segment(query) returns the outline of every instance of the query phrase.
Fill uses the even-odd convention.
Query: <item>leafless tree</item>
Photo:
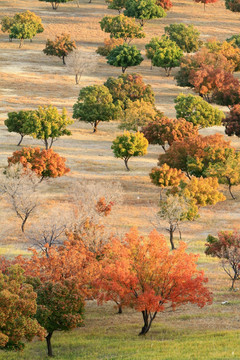
[[[22,222],[21,227],[22,232],[24,233],[25,227],[26,222],[36,209],[39,203],[39,201],[36,190],[39,185],[39,179],[35,173],[29,169],[24,169],[21,164],[14,164],[9,167],[1,174],[0,185],[0,194],[10,203],[12,208],[16,214],[18,218],[20,218]]]
[[[92,72],[96,68],[98,59],[99,56],[96,54],[79,50],[75,50],[68,56],[66,62],[67,68],[70,73],[74,74],[76,84],[79,84],[82,75],[85,74]]]

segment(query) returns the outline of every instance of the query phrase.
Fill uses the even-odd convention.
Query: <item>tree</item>
[[[207,136],[197,135],[184,139],[180,141],[174,141],[166,153],[159,156],[159,160],[158,165],[163,165],[161,164],[167,163],[170,167],[180,169],[186,173],[189,178],[193,175],[198,177],[205,176],[204,173],[211,162],[212,163],[217,162],[222,160],[225,155],[225,149],[231,149],[229,142],[225,141],[222,135],[217,134]]]
[[[230,278],[232,282],[230,290],[234,290],[234,286],[236,281],[240,279],[240,236],[239,231],[220,231],[217,238],[211,235],[208,236],[206,245],[205,254],[210,256],[219,258],[221,261],[221,265],[223,269]]]
[[[198,135],[198,130],[197,126],[195,126],[190,122],[182,118],[174,119],[170,119],[164,116],[157,116],[153,122],[149,122],[142,130],[143,133],[149,143],[154,145],[157,144],[161,146],[165,152],[166,150],[166,145],[171,146],[174,141],[181,141],[186,138]]]
[[[193,0],[198,3],[203,3],[204,5],[204,10],[205,12],[206,4],[213,3],[217,2],[219,0]]]
[[[225,117],[224,113],[218,109],[213,107],[201,98],[202,97],[197,96],[180,94],[175,100],[175,104],[176,114],[177,118],[184,118],[185,120],[194,123],[192,124],[201,128],[209,127],[217,125],[221,125],[223,120]]]
[[[144,38],[145,34],[142,30],[140,26],[135,23],[135,20],[121,14],[122,15],[114,16],[116,17],[109,16],[104,16],[100,22],[101,29],[107,33],[110,33],[110,37],[113,38],[121,38],[126,42],[130,43],[134,38]]]
[[[227,9],[233,12],[240,12],[240,5],[238,0],[225,0],[225,4],[226,8]]]
[[[193,85],[190,81],[190,76],[194,70],[196,71],[202,68],[202,65],[206,66],[207,65],[211,65],[215,68],[221,68],[227,72],[233,72],[235,68],[235,64],[227,59],[226,56],[219,52],[213,52],[209,49],[203,46],[197,53],[193,54],[188,54],[183,57],[181,61],[180,68],[178,72],[175,77],[178,86],[187,87],[193,87]]]
[[[38,1],[50,2],[52,6],[53,11],[54,10],[58,10],[57,9],[60,3],[66,3],[74,0],[40,0]]]
[[[196,52],[202,44],[202,41],[199,40],[200,32],[192,25],[186,25],[182,23],[178,24],[171,24],[168,26],[163,29],[165,29],[165,33],[169,36],[170,40],[175,41],[178,46],[185,52],[189,53]]]
[[[48,356],[53,356],[51,341],[52,336],[54,331],[67,331],[73,329],[82,325],[83,321],[84,300],[79,292],[78,284],[76,280],[68,279],[62,282],[57,282],[51,281],[43,282],[40,286],[36,287],[37,295],[37,305],[38,303],[36,318],[40,325],[46,329],[47,333],[46,339],[48,351]]]
[[[182,181],[180,185],[181,191],[181,196],[183,196],[187,199],[193,199],[198,207],[199,206],[215,205],[218,202],[226,200],[225,196],[218,190],[219,186],[218,179],[215,177],[204,178],[202,177],[198,178],[193,176],[190,181],[186,183]]]
[[[65,61],[65,57],[67,57],[69,53],[71,53],[76,47],[75,41],[72,41],[69,34],[62,33],[61,35],[56,35],[55,40],[53,41],[49,39],[47,39],[46,45],[44,50],[42,51],[47,55],[56,56],[60,58],[62,58],[64,66],[66,64]]]
[[[8,267],[4,272],[1,268],[0,271],[0,311],[1,315],[0,332],[0,348],[2,349],[21,350],[24,346],[23,339],[30,341],[36,336],[43,340],[45,332],[34,317],[37,309],[36,298],[36,294],[33,290],[32,286],[26,283],[25,278],[23,275],[24,270],[17,265]]]
[[[126,109],[127,104],[129,100],[131,101],[142,100],[153,105],[154,105],[155,101],[155,97],[151,85],[144,83],[143,78],[140,74],[123,74],[118,77],[119,78],[109,77],[104,84],[109,90],[112,96],[114,104],[121,104],[122,109]]]
[[[171,0],[156,0],[156,4],[161,7],[165,10],[170,10],[172,6],[172,4]]]
[[[71,52],[69,56],[67,57],[66,64],[69,71],[70,72],[75,76],[75,80],[76,86],[80,82],[82,75],[86,73],[90,73],[96,69],[97,65],[98,57],[96,54],[88,53],[77,50]]]
[[[161,39],[159,37],[155,37],[151,39],[149,43],[145,45],[146,53],[147,58],[151,60],[151,69],[152,67],[152,60],[156,52],[159,48],[160,47]]]
[[[221,86],[215,89],[213,96],[214,100],[218,105],[227,106],[230,108],[236,104],[240,103],[240,84],[238,79],[234,77],[230,74],[229,74],[225,77],[224,81]]]
[[[113,151],[115,157],[123,159],[127,170],[128,171],[130,170],[128,166],[128,162],[131,157],[142,156],[146,154],[147,153],[148,143],[147,139],[145,138],[143,134],[139,132],[135,133],[131,133],[127,131],[122,135],[118,136],[117,136],[115,140],[113,141],[113,145],[110,147],[114,150]]]
[[[181,239],[180,223],[187,220],[192,221],[199,217],[198,212],[198,207],[193,199],[187,199],[183,196],[176,194],[172,195],[170,192],[165,199],[160,201],[159,206],[160,206],[160,210],[158,213],[159,218],[167,222],[168,226],[166,229],[169,233],[171,248],[173,250],[175,249],[174,238],[174,234],[177,229],[180,234]]]
[[[113,286],[114,291],[122,291],[130,295],[125,297],[127,305],[142,313],[143,319],[143,327],[138,335],[145,335],[150,330],[152,323],[158,312],[163,312],[166,308],[170,308],[174,309],[179,306],[190,302],[202,307],[206,304],[211,302],[211,296],[208,290],[204,285],[207,281],[202,271],[198,271],[196,267],[197,257],[196,255],[186,253],[186,245],[182,243],[178,250],[170,252],[164,237],[155,231],[151,232],[147,237],[139,236],[137,230],[132,229],[126,236],[123,243],[118,242],[117,251],[117,261],[111,261],[111,258],[106,260],[107,265],[103,267],[103,274],[100,273],[100,280],[106,282],[109,280],[108,284],[104,284],[104,288],[108,287],[105,293],[109,292],[110,287]],[[113,252],[116,247],[115,241],[112,246]],[[108,277],[103,279],[105,271]],[[115,260],[116,254],[113,254],[113,260]],[[122,271],[122,276],[116,277]]]
[[[4,123],[7,127],[9,132],[14,132],[19,133],[21,137],[17,145],[18,146],[20,146],[25,135],[31,135],[31,130],[23,125],[28,122],[29,117],[30,119],[33,114],[33,111],[29,110],[22,111],[22,110],[18,112],[12,112],[8,113],[8,117],[4,122]]]
[[[152,64],[155,66],[164,68],[167,75],[168,76],[170,76],[172,68],[176,67],[180,65],[180,61],[183,55],[183,53],[181,49],[176,43],[165,36],[162,36],[161,40],[159,44],[159,48],[156,51],[152,59]]]
[[[232,186],[240,184],[240,154],[232,148],[226,148],[219,160],[214,162],[216,163],[209,162],[207,167],[204,172],[204,176],[216,176],[221,184],[225,184],[228,185],[228,189],[231,196],[234,201],[236,199],[232,192]]]
[[[108,9],[110,9],[117,10],[119,13],[120,15],[121,12],[125,7],[126,0],[106,0],[106,1],[109,5],[108,4]]]
[[[220,67],[215,69],[213,65],[202,65],[202,67],[197,70],[192,70],[189,76],[189,81],[193,86],[195,91],[208,102],[213,102],[217,96],[218,93],[226,90],[229,88],[236,86],[239,88],[239,84],[238,80],[234,77],[232,73],[229,73]]]
[[[160,200],[162,200],[162,191],[165,187],[174,186],[178,186],[183,179],[185,178],[185,175],[181,172],[183,171],[174,168],[170,168],[167,164],[164,164],[160,167],[154,167],[151,171],[149,175],[152,183],[157,186],[160,187]]]
[[[210,50],[211,54],[212,53],[223,55],[233,66],[235,72],[240,70],[240,64],[239,66],[240,60],[240,49],[239,49],[235,46],[234,41],[232,42],[226,41],[222,42],[212,39],[214,40],[210,40],[205,43],[205,47]]]
[[[7,168],[1,176],[0,193],[7,201],[11,206],[13,210],[17,216],[21,221],[21,229],[24,234],[26,221],[33,215],[36,209],[39,204],[38,196],[36,190],[39,183],[39,179],[35,173],[28,168],[25,169],[22,164],[18,163],[16,165],[12,165]]]
[[[223,123],[225,127],[225,132],[228,136],[232,136],[235,135],[238,137],[240,137],[240,106],[239,104],[235,104],[230,110],[230,113],[227,115],[223,122]]]
[[[137,131],[151,121],[153,121],[157,113],[156,110],[151,103],[144,102],[142,98],[141,100],[137,100],[133,102],[129,100],[127,103],[123,118],[121,118],[121,122],[119,126],[120,129],[123,129]]]
[[[23,125],[23,129],[24,133],[30,134],[35,138],[42,140],[45,146],[46,150],[50,149],[55,141],[60,137],[65,135],[69,136],[71,135],[71,131],[67,129],[67,125],[74,123],[68,116],[65,108],[63,108],[61,115],[56,108],[51,105],[49,106],[39,106],[37,110],[30,112],[30,115],[26,119]]]
[[[142,25],[143,27],[147,20],[153,19],[156,18],[162,18],[166,16],[166,13],[162,7],[157,5],[155,0],[144,0],[140,1],[136,0],[127,0],[125,6],[126,9],[123,14],[129,17],[134,17],[139,20],[141,27]]]
[[[124,45],[115,46],[117,47],[113,48],[107,57],[107,63],[113,66],[122,68],[122,73],[124,73],[128,67],[135,66],[139,65],[143,60],[143,56],[142,58],[140,51],[135,47],[137,46],[130,46],[126,44],[122,44]]]
[[[45,30],[44,29],[42,25],[41,18],[34,13],[27,10],[26,12],[18,13],[17,13],[12,17],[14,18],[3,18],[2,22],[1,23],[3,32],[8,32],[11,39],[20,39],[20,43],[19,48],[21,48],[25,39],[32,39],[36,34],[41,33]]]
[[[229,38],[225,40],[230,43],[234,46],[240,48],[240,35],[238,34],[234,35]]]
[[[109,121],[115,119],[119,110],[119,107],[114,105],[112,96],[109,91],[107,87],[103,85],[91,85],[93,86],[88,86],[81,89],[79,95],[77,102],[73,106],[73,118],[82,121],[89,123],[93,126],[93,130],[94,134],[97,130],[97,127],[100,121]]]
[[[24,147],[19,151],[15,151],[11,157],[8,157],[8,164],[21,164],[25,168],[30,169],[34,172],[42,179],[51,177],[54,178],[59,177],[64,175],[70,171],[70,169],[66,167],[65,163],[66,159],[53,151],[52,149],[45,150],[41,150],[37,146],[37,148]]]
[[[96,53],[102,56],[106,56],[109,55],[109,54],[113,48],[117,47],[115,46],[123,45],[124,41],[122,38],[114,39],[116,38],[112,38],[108,39],[104,39],[104,46],[99,46],[96,51]]]

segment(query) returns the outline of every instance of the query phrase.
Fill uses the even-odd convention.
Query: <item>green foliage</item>
[[[169,36],[171,40],[176,42],[176,43],[183,51],[188,53],[195,52],[197,51],[202,44],[202,41],[199,40],[200,32],[192,25],[186,25],[182,23],[178,24],[170,24],[170,26],[165,27],[165,33]]]
[[[227,9],[233,12],[240,12],[240,4],[238,0],[225,0],[225,5],[226,9]]]
[[[166,16],[166,13],[163,8],[157,5],[155,0],[127,0],[125,6],[126,10],[124,11],[124,15],[131,17],[134,17],[139,20],[139,21],[142,27],[143,26],[147,20],[153,19],[156,18],[162,18]]]
[[[22,140],[25,135],[31,135],[31,133],[32,129],[27,126],[29,125],[26,125],[31,117],[32,117],[34,112],[30,110],[26,111],[27,110],[23,111],[22,110],[18,112],[12,112],[8,113],[8,117],[4,122],[4,123],[8,129],[9,132],[15,132],[21,135],[21,138],[18,144],[19,145],[21,144]]]
[[[180,61],[183,55],[183,51],[180,48],[176,43],[165,36],[162,36],[159,43],[159,47],[156,51],[152,59],[152,62],[154,66],[161,67],[165,69],[167,76],[169,76],[171,72],[172,68],[176,67],[180,65]]]
[[[51,3],[53,9],[56,10],[58,7],[60,3],[66,3],[74,0],[38,0],[41,1],[47,2]]]
[[[0,269],[0,312],[1,316],[0,329],[0,348],[5,348],[19,350],[25,346],[21,341],[25,339],[30,342],[37,334],[42,340],[45,334],[44,330],[34,318],[37,309],[36,298],[36,294],[33,290],[32,286],[26,283],[23,274],[24,270],[18,266],[15,265],[8,268],[3,273]]]
[[[101,29],[107,33],[110,33],[110,37],[113,38],[113,37],[117,39],[120,38],[124,39],[125,43],[128,39],[129,44],[131,40],[135,38],[144,38],[145,34],[142,30],[140,26],[135,23],[135,20],[123,15],[119,15],[114,17],[112,16],[104,16],[100,22]]]
[[[52,144],[60,137],[64,135],[71,135],[71,133],[66,127],[74,122],[67,116],[66,108],[63,108],[61,115],[56,108],[51,105],[49,106],[45,106],[43,107],[39,106],[38,109],[31,113],[26,120],[23,127],[24,133],[30,133],[34,138],[42,140],[44,142],[46,149],[51,148]]]
[[[108,9],[118,10],[118,11],[120,15],[121,10],[125,8],[126,0],[106,0],[106,1],[109,5],[108,4]]]
[[[88,86],[81,89],[79,95],[77,102],[73,106],[73,118],[89,123],[93,126],[93,132],[97,132],[97,126],[100,121],[108,121],[112,120],[116,118],[120,110],[119,106],[113,104],[113,99],[111,94],[106,86],[102,85],[91,85],[93,86]]]
[[[76,46],[75,42],[70,39],[70,35],[68,34],[62,33],[61,35],[57,35],[54,41],[47,39],[45,49],[43,49],[43,52],[47,55],[58,56],[56,57],[62,58],[64,66],[65,64],[65,57],[76,48]]]
[[[143,77],[139,74],[123,74],[118,77],[119,78],[109,77],[104,84],[109,90],[112,96],[114,104],[118,104],[121,105],[122,109],[126,109],[127,103],[130,101],[142,100],[151,104],[154,105],[155,101],[155,97],[151,85],[146,85],[143,81]]]
[[[230,43],[231,43],[237,47],[240,48],[240,34],[236,34],[238,35],[234,35],[227,39],[225,40]]]
[[[1,28],[3,32],[8,32],[10,38],[15,39],[20,39],[20,43],[19,47],[22,47],[24,39],[32,39],[35,35],[44,31],[44,29],[42,25],[41,18],[34,13],[27,10],[27,11],[21,13],[17,13],[12,17],[4,17],[1,22]]]
[[[176,106],[175,104],[176,114],[177,118],[183,118],[188,121],[201,128],[209,127],[217,125],[221,125],[222,121],[225,117],[224,113],[216,108],[215,108],[205,101],[200,97],[189,94],[189,95],[180,94],[175,100]]]
[[[114,66],[123,68],[122,69],[123,74],[127,68],[132,66],[136,66],[140,64],[143,60],[143,56],[142,58],[140,51],[135,47],[137,46],[130,46],[126,44],[124,44],[114,48],[109,54],[107,57],[107,63]]]
[[[161,43],[161,39],[159,37],[155,37],[151,39],[149,43],[145,45],[146,53],[147,58],[152,60],[156,52],[159,48]]]
[[[130,170],[128,166],[128,161],[131,157],[142,156],[146,154],[147,153],[148,143],[147,139],[145,138],[143,134],[139,132],[135,133],[131,133],[127,131],[122,135],[118,136],[117,137],[113,142],[113,145],[110,147],[114,150],[113,151],[115,157],[123,159],[125,163],[126,168],[128,171]]]

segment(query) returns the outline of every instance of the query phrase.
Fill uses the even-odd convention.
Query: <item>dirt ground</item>
[[[116,11],[108,10],[104,0],[93,0],[92,5],[86,0],[80,0],[80,7],[74,2],[60,5],[58,11],[53,11],[50,4],[43,2],[28,0],[6,1],[0,1],[0,18],[5,15],[12,15],[19,11],[28,10],[33,11],[41,17],[45,31],[34,38],[32,44],[26,39],[23,48],[19,49],[17,39],[10,43],[6,34],[0,33],[0,167],[7,165],[7,158],[17,149],[18,135],[8,132],[3,123],[8,112],[24,109],[34,109],[39,105],[51,104],[59,108],[66,107],[71,116],[72,106],[76,101],[81,87],[94,84],[101,84],[110,76],[119,76],[122,70],[107,65],[105,58],[100,57],[98,65],[94,72],[83,76],[79,85],[75,85],[74,78],[62,64],[61,59],[47,56],[42,52],[47,38],[51,38],[62,32],[68,32],[82,51],[94,52],[98,46],[103,44],[106,34],[100,30],[99,22],[103,16],[108,14],[117,15]],[[162,150],[157,146],[149,146],[148,154],[141,158],[131,159],[129,163],[131,170],[128,174],[121,159],[115,159],[111,150],[112,139],[121,132],[115,122],[100,124],[98,134],[93,134],[90,125],[76,121],[71,127],[72,136],[59,139],[54,145],[54,150],[66,158],[71,171],[66,177],[50,180],[42,186],[41,198],[43,202],[61,202],[65,191],[73,180],[86,179],[107,182],[111,180],[121,181],[124,192],[124,201],[109,220],[111,225],[125,231],[134,226],[138,226],[140,232],[147,233],[153,228],[152,222],[157,210],[159,191],[150,182],[148,175],[152,167],[156,166],[158,155]],[[206,236],[210,233],[214,235],[220,230],[236,228],[240,230],[240,187],[234,189],[238,201],[231,200],[226,189],[222,188],[228,200],[215,206],[201,209],[199,221],[182,224],[183,240],[187,242],[191,251],[200,253],[200,265],[206,272],[210,279],[210,287],[218,292],[217,304],[226,298],[237,299],[238,295],[227,291],[229,283],[216,261],[205,257],[203,253]],[[205,13],[202,5],[189,0],[173,1],[173,7],[165,19],[153,20],[145,25],[146,38],[134,41],[144,56],[144,46],[153,36],[161,36],[164,32],[164,27],[172,23],[182,22],[196,26],[200,30],[202,40],[214,37],[223,40],[239,32],[240,14],[230,12],[225,9],[224,1],[220,0],[215,4],[207,5]],[[171,77],[167,78],[163,70],[158,68],[150,69],[150,62],[145,58],[141,65],[127,71],[141,73],[145,82],[151,84],[156,95],[156,106],[169,117],[175,117],[174,98],[180,93],[190,93],[189,89],[178,87],[174,79],[175,69]],[[28,245],[21,236],[14,215],[8,205],[1,200],[0,215],[0,223],[1,233],[0,252],[11,253],[24,251]],[[226,328],[238,328],[237,305],[228,309],[231,313],[226,322]],[[22,146],[42,146],[40,141],[25,137]],[[205,134],[224,133],[223,127],[214,127],[201,132]],[[222,325],[222,318],[215,317],[213,327]],[[165,224],[161,223],[157,228],[166,235]],[[232,138],[232,143],[239,148],[239,139]],[[203,318],[200,322],[207,320]]]

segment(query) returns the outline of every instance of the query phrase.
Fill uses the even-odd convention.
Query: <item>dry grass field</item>
[[[39,105],[52,104],[60,109],[64,106],[72,115],[72,106],[76,101],[81,87],[94,84],[101,84],[110,76],[120,75],[121,70],[107,65],[105,58],[101,57],[95,72],[83,76],[79,85],[74,85],[74,78],[62,64],[60,59],[47,56],[42,52],[47,38],[51,38],[62,32],[68,32],[82,51],[94,52],[107,36],[100,29],[99,22],[105,14],[117,14],[112,10],[108,10],[104,0],[95,0],[90,4],[85,0],[81,0],[78,8],[75,2],[60,5],[58,11],[53,11],[50,4],[33,0],[0,0],[0,17],[25,10],[33,11],[41,17],[45,30],[34,38],[32,43],[26,40],[22,49],[18,49],[18,41],[9,42],[7,35],[0,32],[0,167],[5,167],[8,158],[17,148],[18,135],[8,132],[3,123],[8,112],[24,109],[34,109]],[[71,171],[67,176],[45,182],[41,189],[41,200],[50,206],[52,202],[61,204],[73,181],[83,178],[107,183],[111,180],[121,181],[124,192],[124,201],[109,220],[111,225],[125,232],[134,225],[144,234],[153,228],[152,220],[157,210],[159,191],[150,182],[148,174],[157,161],[161,149],[157,146],[149,146],[148,154],[142,158],[132,159],[128,162],[132,172],[127,173],[121,160],[115,159],[111,150],[111,142],[120,131],[117,123],[113,122],[99,125],[98,134],[93,134],[90,125],[76,121],[71,127],[72,136],[60,138],[54,145],[54,150],[66,158]],[[173,330],[186,334],[210,331],[239,330],[239,321],[240,291],[228,292],[229,281],[220,268],[217,261],[204,257],[204,243],[208,234],[215,234],[220,230],[240,228],[240,187],[234,189],[237,201],[231,200],[225,187],[222,188],[228,200],[211,208],[204,208],[199,211],[201,216],[197,221],[182,224],[183,240],[189,244],[189,250],[200,254],[199,264],[209,278],[209,285],[214,294],[214,303],[202,311],[190,305],[174,313],[160,315],[153,326],[150,338],[156,339],[164,326]],[[146,38],[134,41],[144,55],[144,45],[154,36],[162,36],[166,25],[177,22],[192,24],[200,29],[202,41],[212,37],[223,40],[239,32],[240,15],[226,10],[223,1],[208,5],[204,13],[202,5],[189,0],[173,1],[173,8],[164,19],[150,21],[145,28]],[[174,99],[180,92],[189,93],[189,89],[177,87],[174,79],[175,69],[171,77],[167,78],[163,70],[156,68],[150,70],[150,63],[146,58],[139,67],[126,70],[142,74],[145,82],[151,84],[156,95],[157,108],[170,117],[175,117]],[[0,254],[14,255],[20,253],[25,253],[29,245],[21,235],[14,215],[5,203],[1,201],[0,212]],[[90,337],[93,328],[92,320],[101,327],[103,323],[103,312],[107,317],[107,329],[116,328],[119,318],[111,318],[112,307],[107,305],[98,311],[95,304],[89,304],[86,313],[86,328]],[[136,314],[130,317],[130,310],[123,317],[119,332],[127,330],[127,334],[135,335],[139,323],[140,315]],[[240,345],[228,356],[223,352],[215,359],[240,359]],[[22,145],[42,146],[40,141],[25,137]],[[224,133],[222,126],[203,130],[203,134]],[[128,357],[106,357],[82,357],[88,359],[128,359]],[[231,138],[232,142],[236,147],[240,147],[238,138]],[[158,230],[167,235],[163,222]],[[220,302],[228,300],[230,306],[224,306]],[[35,216],[40,216],[44,210],[43,206]],[[178,359],[170,355],[160,359]],[[82,359],[68,356],[58,359]],[[193,356],[185,359],[201,359]],[[159,359],[150,355],[149,359]],[[131,357],[138,360],[142,357]],[[239,336],[236,332],[236,341]],[[84,333],[80,328],[79,333]]]

